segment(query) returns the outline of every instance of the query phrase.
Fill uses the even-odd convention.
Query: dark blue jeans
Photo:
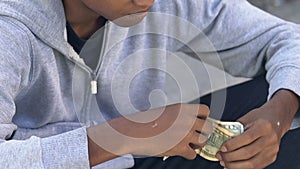
[[[228,121],[234,121],[248,112],[253,109],[259,107],[264,104],[267,99],[268,89],[268,84],[265,80],[264,76],[260,76],[250,81],[234,86],[227,88],[225,108],[221,120]],[[208,161],[197,155],[197,158],[193,160],[187,160],[181,157],[171,157],[164,161],[160,158],[154,157],[143,158],[139,158],[135,159],[135,165],[132,169],[197,169],[195,168],[204,169],[219,169],[223,168],[218,162],[214,162]],[[267,169],[300,169],[300,128],[289,131],[286,133],[281,142],[280,149],[277,159],[274,163],[267,167]],[[210,106],[211,98],[211,94],[205,96],[200,98],[200,103]],[[214,112],[218,112],[223,110],[223,106],[218,107],[218,103],[214,107],[210,107],[212,113],[209,115],[212,116],[221,117],[217,114],[213,114]],[[222,90],[213,93],[217,96],[218,94],[222,95]],[[223,103],[223,99],[219,101]]]

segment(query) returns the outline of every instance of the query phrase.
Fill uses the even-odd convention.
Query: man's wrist
[[[297,95],[293,92],[289,90],[285,89],[281,89],[277,91],[269,101],[268,103],[271,108],[272,106],[275,112],[276,110],[276,114],[274,114],[274,116],[277,115],[279,119],[277,123],[278,126],[279,124],[283,132],[282,135],[291,128],[290,127],[290,126],[294,117],[296,113],[299,108],[299,96]]]
[[[93,166],[104,162],[118,157],[130,153],[130,147],[128,147],[126,141],[125,143],[124,135],[123,137],[121,132],[120,135],[116,134],[117,130],[117,128],[122,127],[124,128],[122,121],[118,118],[105,123],[99,124],[95,126],[93,126],[87,129],[88,136],[88,145],[89,155],[90,165]]]
[[[275,97],[280,101],[279,103],[283,105],[286,109],[287,107],[287,112],[291,113],[294,116],[298,109],[299,109],[300,101],[299,96],[297,95],[293,92],[289,90],[285,89],[281,89],[277,91],[271,99],[273,99]]]
[[[99,164],[112,159],[117,157],[117,155],[111,153],[106,151],[103,149],[90,138],[88,136],[88,147],[89,159],[90,165],[91,167]]]

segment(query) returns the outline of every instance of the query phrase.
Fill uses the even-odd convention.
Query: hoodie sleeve
[[[269,90],[269,98],[280,89],[288,89],[300,96],[300,81],[299,77],[300,71],[300,26],[280,19],[265,12],[255,7],[244,0],[206,0],[201,2],[201,8],[199,2],[189,1],[189,8],[194,9],[186,11],[196,11],[193,16],[200,12],[194,7],[201,9],[199,18],[196,17],[187,17],[193,24],[201,28],[214,47],[214,51],[198,54],[203,56],[208,63],[218,67],[234,76],[247,77],[254,77],[260,74],[266,73],[266,78],[270,85]],[[216,58],[212,58],[212,52],[217,52],[222,65],[215,65]],[[193,41],[191,45],[197,45],[197,41]],[[187,49],[182,52],[192,52]]]
[[[0,160],[1,168],[13,169],[18,168],[75,168],[89,168],[86,130],[84,127],[51,137],[41,138],[35,136],[22,140],[14,140],[13,137],[17,127],[13,122],[13,118],[15,114],[16,108],[14,101],[16,97],[30,82],[31,59],[30,55],[31,49],[30,41],[27,36],[24,30],[15,23],[4,17],[1,17],[0,24],[0,78]]]

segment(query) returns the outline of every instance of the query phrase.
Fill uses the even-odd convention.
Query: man
[[[0,2],[1,10],[0,28],[1,84],[0,88],[1,106],[0,126],[1,144],[1,164],[6,168],[86,168],[97,165],[104,168],[128,168],[134,166],[133,156],[181,156],[194,161],[185,161],[182,168],[195,168],[200,162],[206,168],[224,167],[229,168],[263,168],[274,162],[278,152],[281,139],[289,129],[298,108],[300,90],[297,76],[300,70],[300,37],[297,25],[285,22],[269,15],[255,8],[244,1],[234,0],[203,0],[199,1],[179,0],[113,0],[78,0],[26,1],[8,0]],[[158,108],[162,102],[150,106],[148,100],[155,89],[164,90],[166,74],[158,71],[166,66],[166,56],[160,57],[152,56],[153,52],[140,56],[134,56],[134,52],[154,48],[191,53],[194,46],[208,58],[213,51],[198,44],[197,39],[204,38],[196,35],[185,42],[178,42],[163,35],[153,35],[152,30],[164,29],[164,25],[158,25],[160,17],[142,21],[149,12],[156,12],[182,18],[203,32],[212,43],[219,55],[225,70],[234,75],[253,77],[265,74],[269,85],[268,101],[259,107],[251,104],[251,109],[242,116],[231,116],[226,120],[239,120],[245,127],[245,132],[224,144],[216,157],[220,160],[220,164],[205,161],[196,155],[194,149],[203,147],[207,136],[211,131],[210,123],[205,123],[210,110],[204,105],[175,104],[164,108]],[[164,163],[156,158],[136,159],[136,167],[151,168],[153,164],[163,167],[168,163],[170,167],[182,160],[176,157],[171,157]],[[191,33],[191,27],[183,28],[178,25],[171,25],[177,34]],[[91,50],[88,39],[101,39]],[[121,91],[130,79],[128,97]],[[132,78],[128,77],[132,70],[141,72]],[[147,34],[133,33],[140,30],[148,30]],[[99,108],[102,116],[95,116],[95,110]],[[124,28],[118,26],[132,26],[132,28]],[[128,100],[135,109],[131,110]],[[97,32],[102,27],[105,32]],[[91,82],[91,90],[86,86]],[[93,53],[100,54],[96,58]],[[105,26],[110,21],[114,22]]]

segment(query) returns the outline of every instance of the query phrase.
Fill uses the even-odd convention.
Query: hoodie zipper
[[[98,93],[98,84],[97,80],[99,76],[99,72],[101,67],[104,55],[105,49],[107,45],[106,42],[107,42],[108,34],[109,24],[106,24],[104,29],[103,38],[101,49],[99,55],[99,59],[96,67],[95,70],[93,70],[89,67],[88,66],[73,59],[69,59],[73,62],[88,72],[89,72],[90,76],[91,76],[90,87],[91,94],[94,95]]]
[[[106,41],[107,43],[109,24],[106,24],[104,30],[103,39],[101,49],[99,55],[99,59],[96,67],[95,70],[93,70],[85,64],[81,62],[76,61],[74,58],[70,59],[76,65],[77,65],[90,74],[91,79],[90,84],[90,92],[92,93],[87,95],[83,104],[83,108],[81,111],[82,117],[80,117],[81,121],[82,122],[87,123],[89,120],[90,119],[88,113],[87,115],[88,110],[88,106],[89,107],[91,103],[90,104],[93,95],[96,95],[98,92],[98,85],[97,80],[99,76],[100,73],[99,73],[102,63],[104,55],[105,50],[107,46]],[[92,124],[87,124],[90,125]]]
[[[98,63],[95,70],[91,73],[92,79],[90,83],[91,83],[91,94],[95,95],[96,94],[98,93],[98,84],[97,80],[99,76],[100,73],[99,73],[103,60],[105,50],[107,46],[106,41],[107,43],[109,28],[109,23],[107,23],[104,28],[103,39],[101,49],[100,51]]]

